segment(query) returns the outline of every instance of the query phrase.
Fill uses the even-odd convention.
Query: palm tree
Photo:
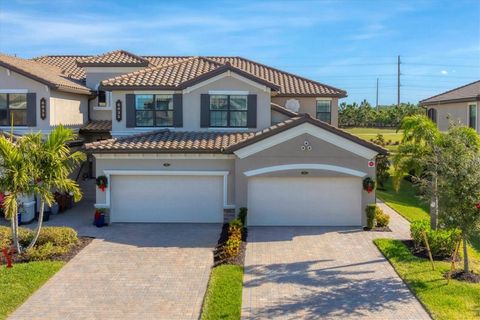
[[[27,249],[32,248],[36,243],[42,227],[45,203],[50,206],[54,203],[54,191],[68,192],[72,194],[75,201],[79,201],[82,196],[81,191],[77,183],[68,177],[81,162],[85,160],[85,155],[78,151],[72,152],[68,144],[76,138],[72,130],[59,126],[48,135],[46,139],[39,133],[31,133],[24,136],[14,143],[0,136],[0,158],[3,158],[2,168],[7,174],[0,179],[0,187],[9,194],[5,197],[4,205],[6,216],[12,220],[12,230],[14,243],[17,250],[21,254],[22,249],[18,242],[17,232],[18,226],[17,220],[18,204],[18,197],[24,194],[34,194],[40,198],[40,208],[37,226],[34,237]]]
[[[394,188],[398,191],[400,187],[400,183],[404,176],[413,172],[417,175],[421,175],[426,168],[437,165],[435,160],[438,155],[437,148],[442,136],[436,125],[427,117],[423,115],[406,116],[401,123],[400,127],[403,131],[403,138],[397,152],[393,158],[394,173],[393,178]],[[428,180],[429,184],[425,189],[432,201],[431,212],[431,227],[436,230],[438,219],[438,200],[436,183],[437,177],[433,174]],[[428,172],[435,173],[439,171],[434,168]]]

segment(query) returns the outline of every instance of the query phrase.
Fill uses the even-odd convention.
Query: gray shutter
[[[201,94],[201,112],[200,121],[201,121],[200,125],[202,128],[211,126],[210,125],[210,95],[208,94]]]
[[[256,128],[257,126],[257,95],[253,94],[249,94],[251,95],[248,95],[248,100],[247,123],[247,127],[250,128]]]
[[[27,93],[27,126],[30,127],[35,127],[36,125],[36,93]]]
[[[126,126],[127,128],[131,128],[136,126],[136,116],[135,109],[136,111],[135,104],[135,95],[133,94],[126,94],[126,108],[125,106]]]
[[[182,94],[174,94],[173,97],[173,126],[176,127],[182,127],[183,125],[183,98]]]

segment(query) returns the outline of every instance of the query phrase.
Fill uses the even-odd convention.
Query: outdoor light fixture
[[[307,175],[310,173],[307,171],[301,171],[301,175]]]
[[[168,163],[163,163],[163,164],[164,167],[168,167],[172,164]]]

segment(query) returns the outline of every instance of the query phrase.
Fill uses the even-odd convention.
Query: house
[[[447,130],[451,121],[459,121],[464,124],[469,126],[480,133],[480,118],[478,114],[478,108],[480,100],[480,80],[473,82],[465,85],[445,92],[420,101],[420,105],[425,107],[427,110],[427,114],[437,125],[440,130],[445,131]]]
[[[239,57],[187,57],[141,56],[119,50],[96,56],[46,56],[34,59],[30,62],[60,71],[59,77],[79,84],[91,91],[85,98],[87,109],[84,125],[78,128],[81,135],[89,138],[85,148],[95,158],[95,176],[105,176],[108,182],[106,190],[97,190],[96,208],[106,208],[111,222],[174,222],[223,223],[225,211],[247,207],[249,211],[248,225],[297,225],[356,226],[365,225],[364,206],[375,202],[375,194],[365,191],[362,185],[365,177],[375,178],[375,157],[386,150],[337,128],[338,120],[338,99],[347,96],[345,91]],[[34,81],[39,80],[17,72]]]

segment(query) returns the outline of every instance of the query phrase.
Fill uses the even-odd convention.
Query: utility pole
[[[398,55],[397,64],[397,107],[401,106],[400,105],[400,74],[401,76],[400,69],[400,63],[401,65],[400,55]]]
[[[376,81],[376,106],[377,112],[379,108],[378,101],[379,85],[379,78],[377,78]]]

